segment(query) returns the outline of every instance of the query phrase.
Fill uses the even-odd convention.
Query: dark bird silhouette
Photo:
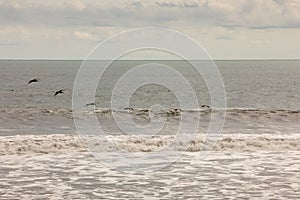
[[[206,105],[201,105],[202,108],[210,108],[210,106]]]
[[[94,101],[93,103],[89,103],[84,106],[94,106],[95,105]]]
[[[58,90],[60,91],[56,91],[54,95],[55,96],[59,94],[63,94],[65,90]]]
[[[35,82],[39,82],[39,79],[35,78],[33,79],[32,79],[27,83],[30,84]]]

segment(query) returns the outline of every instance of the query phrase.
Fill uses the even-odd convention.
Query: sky
[[[126,0],[54,0],[50,1],[32,0],[0,0],[0,59],[84,59],[94,47],[107,38],[118,33],[136,28],[149,27],[162,27],[176,30],[187,35],[195,40],[204,47],[213,59],[300,59],[300,1],[296,0],[191,0],[181,1],[175,0],[169,1],[163,0],[151,1],[145,0],[141,1],[137,0],[132,1]]]

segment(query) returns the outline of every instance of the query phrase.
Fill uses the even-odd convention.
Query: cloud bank
[[[300,4],[298,0],[153,0],[100,0],[66,0],[52,1],[30,0],[0,0],[0,58],[66,58],[83,59],[95,45],[112,35],[132,28],[153,26],[170,28],[185,33],[203,45],[211,53],[212,57],[223,58],[300,58],[300,42],[299,38],[300,32]]]
[[[114,1],[113,3],[93,1],[85,1],[75,0],[47,3],[40,1],[27,1],[5,0],[0,6],[0,21],[1,25],[56,26],[126,26],[130,27],[145,26],[167,26],[175,23],[188,26],[204,26],[238,27],[259,29],[270,28],[291,28],[300,27],[300,3],[296,0],[223,0],[176,1],[166,1],[160,0],[155,2],[151,1]]]

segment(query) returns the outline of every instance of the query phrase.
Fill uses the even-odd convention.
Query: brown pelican
[[[33,79],[32,79],[27,83],[30,84],[35,82],[39,82],[39,79],[35,78]]]
[[[210,108],[210,106],[206,105],[201,105],[202,108]]]
[[[56,91],[54,95],[55,96],[59,94],[63,94],[65,90],[58,90],[60,91]]]
[[[89,103],[84,106],[91,106],[96,105],[94,101],[93,103]]]

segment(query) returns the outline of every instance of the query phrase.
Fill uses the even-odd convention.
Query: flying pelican
[[[93,103],[89,103],[84,106],[91,106],[95,105],[94,101]]]
[[[35,78],[33,79],[32,79],[27,83],[30,84],[35,82],[39,82],[39,79]]]
[[[201,105],[202,108],[210,108],[210,106],[208,105]]]
[[[55,96],[59,94],[63,94],[65,90],[58,90],[60,91],[56,91],[54,95]]]

